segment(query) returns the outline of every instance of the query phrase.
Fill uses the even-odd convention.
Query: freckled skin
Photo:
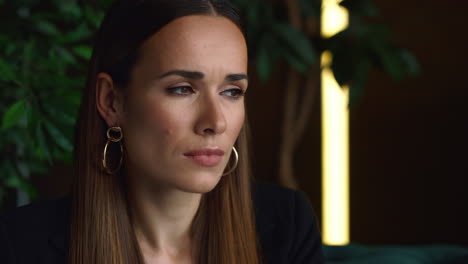
[[[122,115],[122,126],[125,133],[126,163],[127,170],[151,183],[193,193],[204,193],[213,189],[219,181],[231,155],[231,150],[244,123],[244,98],[234,99],[224,92],[233,88],[247,89],[247,80],[226,81],[225,77],[229,74],[247,74],[247,49],[244,37],[235,24],[223,17],[207,16],[186,16],[173,21],[152,36],[142,46],[142,55],[132,71],[132,79],[128,88],[128,96],[125,100],[125,111]],[[196,149],[217,146],[227,153],[220,164],[214,167],[203,167],[184,157],[183,153]],[[172,70],[182,70],[202,72],[205,77],[199,81],[175,75],[159,78],[162,74]],[[180,86],[191,86],[194,92],[183,96],[170,94],[167,89]]]

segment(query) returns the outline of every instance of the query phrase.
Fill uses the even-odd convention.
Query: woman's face
[[[121,122],[124,134],[124,142],[126,150],[126,166],[131,177],[143,177],[160,186],[164,186],[190,192],[204,193],[213,189],[219,181],[228,162],[233,146],[244,123],[244,101],[243,94],[247,88],[247,49],[244,37],[236,25],[226,18],[210,16],[187,16],[175,20],[161,29],[143,44],[139,59],[132,72],[132,79],[129,86]]]

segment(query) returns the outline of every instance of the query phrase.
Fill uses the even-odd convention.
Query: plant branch
[[[309,122],[313,107],[316,101],[316,97],[318,89],[319,89],[318,85],[320,76],[318,67],[313,67],[310,71],[306,78],[304,94],[300,107],[297,119],[294,126],[293,137],[293,149],[295,149],[300,141],[304,135],[307,125]]]
[[[294,138],[295,134],[291,132],[296,130],[295,125],[296,125],[295,118],[297,110],[296,108],[298,101],[298,88],[300,80],[300,75],[296,70],[289,66],[286,88],[285,90],[286,94],[284,98],[284,114],[282,130],[282,137],[280,147],[280,154],[279,177],[281,184],[290,188],[296,189],[298,184],[294,176],[293,161],[295,140]],[[292,26],[301,31],[301,15],[298,3],[296,0],[285,1],[288,9],[289,20]]]

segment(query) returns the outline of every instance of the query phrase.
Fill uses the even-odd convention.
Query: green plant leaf
[[[344,0],[340,2],[340,5],[348,9],[350,13],[354,16],[361,16],[374,17],[378,15],[379,14],[378,10],[372,2],[368,0]]]
[[[43,123],[39,122],[36,127],[36,137],[38,141],[40,159],[45,159],[50,163],[52,163],[52,157],[49,148],[48,144],[46,142],[46,138],[43,132],[42,124]]]
[[[299,2],[301,9],[306,16],[319,17],[320,15],[321,10],[320,1],[303,0],[299,0]]]
[[[73,126],[74,125],[76,120],[75,117],[66,112],[67,106],[58,104],[54,105],[55,102],[51,99],[49,104],[43,105],[44,109],[50,118],[52,118],[57,121],[61,123],[69,126]]]
[[[293,68],[302,73],[306,73],[310,67],[306,64],[299,58],[288,50],[284,50],[282,53],[282,54],[286,60]]]
[[[29,195],[31,199],[35,199],[37,196],[37,191],[35,187],[31,184],[29,180],[24,178],[24,177],[19,176],[19,174],[14,174],[16,175],[11,175],[6,178],[5,181],[5,185],[11,188],[15,188],[21,190],[25,192]]]
[[[88,39],[93,33],[86,22],[83,22],[71,31],[66,33],[65,34],[58,37],[58,42],[63,43],[72,43],[82,41]]]
[[[413,76],[421,73],[421,67],[416,57],[409,51],[405,49],[401,49],[398,51],[400,58],[406,66],[405,68],[407,72],[407,75]]]
[[[61,157],[61,162],[63,162],[63,164],[71,167],[72,166],[73,166],[74,161],[73,157],[73,153],[71,152],[65,152]]]
[[[274,64],[274,52],[269,48],[273,46],[272,44],[275,40],[268,34],[264,34],[261,39],[257,48],[256,59],[256,66],[258,75],[261,81],[266,81],[270,77]]]
[[[364,95],[364,92],[365,86],[367,82],[370,70],[372,66],[371,62],[368,60],[364,60],[355,65],[353,79],[349,88],[349,106],[356,104],[361,101]]]
[[[294,53],[298,59],[303,61],[303,64],[310,66],[316,62],[317,56],[314,47],[312,43],[305,34],[292,27],[290,24],[279,23],[273,26],[273,30],[277,35]]]
[[[355,57],[357,52],[349,47],[343,46],[337,46],[332,49],[332,59],[331,68],[333,72],[335,78],[339,85],[342,86],[348,84],[353,80]]]
[[[98,0],[99,4],[100,2],[100,7],[104,10],[105,10],[109,9],[112,4],[112,3],[116,2],[112,0]]]
[[[44,124],[47,131],[52,138],[58,146],[60,146],[63,150],[71,152],[73,148],[71,141],[55,126],[50,122],[46,120],[45,120]]]
[[[28,163],[29,169],[31,173],[46,174],[49,172],[49,167],[47,166],[42,162],[35,160],[29,160]]]
[[[92,53],[92,49],[90,46],[84,45],[78,45],[80,46],[76,46],[73,48],[73,52],[84,59],[89,60],[91,57]]]
[[[70,64],[76,64],[77,62],[75,57],[70,51],[63,47],[57,46],[56,45],[55,49],[59,57],[64,62]]]
[[[18,177],[18,172],[13,165],[12,161],[9,159],[7,159],[0,163],[0,167],[1,173],[0,177],[3,181],[5,185],[5,181],[10,177]]]
[[[16,50],[16,45],[12,43],[8,43],[6,47],[5,52],[6,56],[11,56]]]
[[[81,90],[73,89],[69,89],[66,94],[62,95],[63,100],[68,104],[69,104],[75,108],[75,113],[78,109],[79,104],[80,106],[81,100]],[[85,80],[79,80],[78,78],[78,83],[83,84],[85,83]]]
[[[20,100],[8,108],[3,117],[2,125],[2,129],[7,129],[12,127],[19,123],[20,119],[21,120],[25,113],[26,107],[26,103],[24,100]]]
[[[271,73],[272,66],[270,60],[267,50],[263,48],[264,49],[260,48],[257,55],[256,64],[257,72],[259,77],[261,81],[266,81],[269,77]]]
[[[1,59],[0,60],[0,80],[5,81],[11,81],[16,79],[17,78],[15,73],[10,65],[5,61]]]
[[[385,72],[390,75],[393,79],[398,80],[402,80],[405,76],[404,68],[403,67],[402,63],[397,54],[393,52],[390,50],[383,50],[379,53],[382,65]]]
[[[65,1],[61,0],[57,2],[59,9],[64,16],[65,16],[64,19],[71,21],[78,19],[80,19],[82,15],[82,11],[81,9],[76,2],[77,1]]]
[[[48,21],[44,20],[40,20],[36,22],[36,27],[38,30],[40,32],[46,35],[52,36],[59,35],[60,33],[60,31],[55,25]]]
[[[104,16],[103,12],[98,11],[88,6],[85,6],[83,9],[84,13],[84,17],[96,28],[98,28]]]

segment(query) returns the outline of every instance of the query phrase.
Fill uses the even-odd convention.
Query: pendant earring
[[[231,174],[237,167],[239,159],[238,153],[235,147],[233,145],[232,149],[235,157],[235,162],[233,166],[231,166],[231,167],[228,171],[228,172],[223,173],[222,177],[223,176],[225,176]]]
[[[123,146],[121,141],[123,137],[122,129],[119,127],[109,127],[107,131],[107,141],[104,147],[104,149],[102,163],[104,170],[109,174],[115,174],[120,168],[122,164],[123,156]],[[115,168],[111,168],[107,163],[107,155],[108,147],[110,143],[117,143],[119,144],[120,154],[119,162]]]

